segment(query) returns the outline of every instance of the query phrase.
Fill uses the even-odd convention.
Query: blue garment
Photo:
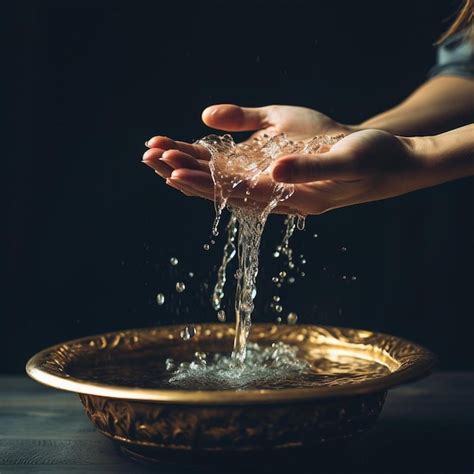
[[[437,54],[437,63],[429,72],[429,77],[442,76],[440,75],[458,76],[474,78],[474,37],[467,35],[465,31],[461,31],[448,38],[438,47]]]

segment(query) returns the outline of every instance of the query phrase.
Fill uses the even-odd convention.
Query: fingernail
[[[148,142],[150,141],[146,140],[148,141],[144,141],[146,142],[144,143],[147,148],[148,146]]]
[[[279,182],[284,180],[286,174],[283,166],[281,166],[275,165],[271,171],[271,176],[273,179],[274,180]]]

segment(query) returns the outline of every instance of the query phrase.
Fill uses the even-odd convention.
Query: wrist
[[[422,170],[425,179],[435,184],[470,176],[474,174],[474,124],[434,136],[412,137],[399,137],[408,149],[415,164]]]

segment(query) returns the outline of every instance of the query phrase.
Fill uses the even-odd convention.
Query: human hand
[[[334,145],[329,152],[313,155],[290,155],[279,158],[273,165],[271,175],[262,175],[246,202],[265,202],[273,188],[272,180],[295,184],[295,190],[292,196],[276,208],[274,212],[287,213],[297,213],[302,215],[319,214],[335,208],[391,197],[436,184],[440,181],[435,166],[420,153],[427,139],[398,137],[379,130],[364,130],[352,134],[344,138]],[[196,145],[180,144],[169,139],[157,138],[158,143],[174,149],[173,153],[180,153],[179,149],[192,153],[184,159],[171,156],[170,163],[175,167],[167,183],[188,195],[213,199],[213,184],[209,174],[206,170],[206,159],[200,147],[196,149]],[[231,195],[230,203],[237,205],[250,205],[243,202],[246,190],[244,184],[237,187]]]
[[[257,108],[247,108],[226,104],[208,107],[203,113],[202,117],[204,122],[211,127],[227,131],[255,131],[249,139],[266,134],[273,135],[285,133],[289,139],[296,141],[302,141],[310,139],[317,135],[351,133],[355,128],[340,124],[321,113],[307,108],[288,106],[269,106]],[[154,169],[161,176],[167,180],[167,184],[176,187],[175,179],[171,177],[174,170],[185,169],[200,171],[209,175],[206,179],[209,184],[206,195],[210,200],[213,195],[212,185],[208,166],[210,155],[206,148],[177,141],[173,141],[165,137],[154,137],[145,144],[150,148],[144,155],[143,161]],[[261,199],[267,198],[271,192],[260,187],[263,194],[258,194]],[[245,199],[246,207],[256,202],[251,197]],[[280,206],[274,212],[288,212],[288,208]],[[194,195],[191,190],[186,190],[181,186],[181,191],[188,195]],[[238,199],[230,199],[234,204],[238,203]]]
[[[336,122],[322,113],[306,108],[300,107],[275,105],[256,108],[248,108],[227,104],[213,105],[205,109],[202,115],[203,122],[210,127],[225,131],[254,131],[249,140],[254,137],[265,134],[271,136],[284,133],[293,141],[302,141],[312,138],[317,135],[331,135],[346,134],[356,131],[354,127],[343,125]],[[207,150],[202,147],[192,146],[184,142],[171,142],[164,137],[157,136],[145,142],[149,149],[143,156],[143,161],[154,169],[162,178],[169,178],[174,169],[185,167],[186,154],[202,161],[191,165],[195,169],[206,171],[210,156]],[[173,143],[175,147],[173,151]]]

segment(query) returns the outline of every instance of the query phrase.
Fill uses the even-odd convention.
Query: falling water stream
[[[274,182],[269,175],[270,166],[278,156],[294,153],[320,153],[326,151],[342,137],[318,136],[303,142],[293,142],[284,133],[272,137],[262,135],[237,145],[231,136],[227,134],[222,136],[212,135],[200,139],[196,143],[208,149],[211,155],[210,169],[213,180],[216,216],[212,229],[213,236],[219,235],[219,224],[223,210],[227,207],[231,214],[227,228],[227,236],[222,261],[217,273],[217,280],[211,299],[212,306],[218,313],[218,320],[224,321],[226,316],[221,306],[223,300],[229,262],[237,255],[238,267],[235,273],[236,285],[234,308],[236,333],[231,357],[218,354],[213,363],[215,370],[234,368],[241,376],[243,371],[250,368],[254,371],[263,364],[268,367],[301,371],[308,367],[307,361],[298,358],[294,348],[282,343],[276,343],[271,351],[259,351],[255,344],[249,352],[247,344],[255,298],[257,292],[256,285],[259,266],[259,253],[261,238],[268,216],[279,204],[289,199],[294,192],[294,185]],[[171,360],[168,369],[175,372],[169,382],[186,380],[191,372],[194,380],[197,368],[204,369],[209,374],[209,366],[205,354],[197,354],[193,361],[181,363],[177,369]],[[304,230],[305,216],[299,215],[287,216],[285,233],[278,254],[285,256],[290,269],[294,267],[292,251],[288,242],[296,229]],[[290,324],[295,324],[298,316],[291,312],[286,321]],[[279,285],[287,273],[283,270],[277,278]]]

